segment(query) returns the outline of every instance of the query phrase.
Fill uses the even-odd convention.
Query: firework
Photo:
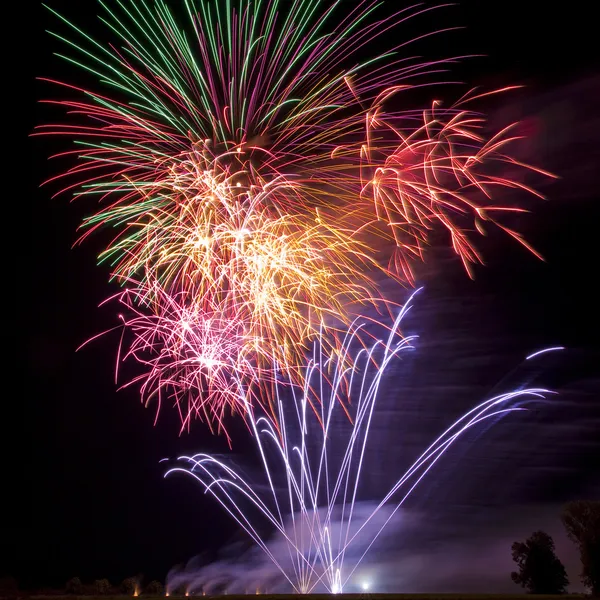
[[[303,289],[285,290],[291,279],[305,285],[309,299],[331,290],[329,279],[336,275],[324,271],[320,285],[314,268],[305,274],[306,282],[293,272],[289,275],[276,265],[258,263],[290,259],[278,254],[293,254],[293,249],[275,238],[271,255],[265,252],[266,243],[260,243],[261,254],[253,254],[250,241],[248,254],[235,258],[233,274],[224,293],[223,286],[216,285],[200,294],[195,288],[176,291],[166,288],[155,278],[147,277],[142,281],[128,280],[125,289],[106,301],[116,300],[120,304],[122,327],[120,350],[117,356],[117,375],[123,362],[133,359],[138,365],[138,373],[123,386],[139,385],[143,404],[155,403],[158,414],[165,400],[178,408],[183,429],[188,429],[194,417],[200,418],[219,431],[227,432],[223,421],[227,414],[237,413],[246,414],[248,397],[268,410],[272,410],[273,391],[272,362],[286,363],[290,380],[298,381],[303,352],[311,339],[312,318],[321,318],[321,327],[325,329],[325,319],[330,316],[331,353],[340,345],[335,333],[343,324],[338,314],[310,314],[313,308],[307,300],[291,296],[301,294]],[[316,252],[313,246],[300,244],[296,247],[301,256]],[[260,268],[263,272],[244,278],[244,268]],[[250,267],[240,264],[244,258],[250,262]],[[257,289],[244,289],[244,285],[254,285]],[[302,264],[299,260],[297,270],[302,274]],[[317,260],[308,256],[305,260]]]
[[[242,186],[239,181],[241,174],[219,166],[223,155],[207,164],[204,153],[177,162],[177,169],[165,174],[156,185],[170,190],[174,198],[169,206],[148,209],[136,219],[129,222],[125,231],[101,257],[123,256],[114,266],[114,276],[127,282],[141,273],[159,279],[164,288],[190,291],[199,298],[230,295],[236,303],[251,306],[254,320],[264,319],[282,325],[281,320],[294,321],[300,312],[313,313],[318,327],[324,315],[331,314],[343,319],[346,311],[342,299],[357,302],[370,302],[376,291],[367,273],[378,268],[368,246],[353,238],[349,226],[336,225],[319,210],[307,211],[302,217],[272,210],[282,204],[281,199],[301,195],[303,188],[281,177],[267,184]]]
[[[121,304],[123,327],[120,348],[117,358],[117,376],[122,362],[132,359],[140,365],[140,373],[123,386],[140,385],[142,401],[146,404],[156,402],[158,416],[162,403],[166,401],[175,405],[181,417],[182,429],[188,428],[193,417],[199,417],[218,430],[224,430],[223,419],[227,412],[239,410],[240,385],[244,382],[254,383],[257,366],[251,362],[252,342],[246,334],[246,325],[240,315],[224,314],[220,305],[211,306],[204,298],[202,303],[191,301],[183,291],[175,295],[168,292],[155,280],[153,285],[134,285],[119,293],[116,299]],[[147,301],[150,294],[153,299],[152,305]]]
[[[211,340],[225,349],[232,378],[262,368],[270,361],[301,365],[302,355],[321,328],[347,326],[365,305],[385,305],[371,279],[374,270],[414,285],[413,261],[422,259],[433,230],[442,227],[467,269],[482,260],[469,232],[493,222],[528,247],[521,237],[498,218],[502,213],[524,210],[495,201],[495,188],[534,191],[503,173],[505,165],[532,170],[509,156],[510,128],[489,134],[482,115],[463,107],[486,94],[468,94],[446,110],[436,101],[429,110],[416,112],[399,108],[398,93],[429,84],[457,58],[422,63],[403,54],[411,40],[365,60],[355,59],[374,38],[436,8],[417,5],[379,18],[379,1],[363,0],[350,9],[342,2],[264,0],[212,2],[184,0],[180,14],[163,2],[125,0],[112,5],[99,1],[112,43],[101,43],[53,11],[71,34],[52,34],[68,47],[61,57],[99,79],[105,89],[85,89],[54,81],[64,92],[79,99],[50,101],[72,113],[69,123],[39,127],[37,134],[67,136],[77,147],[62,154],[78,159],[74,166],[54,179],[63,183],[60,191],[98,200],[99,210],[83,221],[80,242],[101,227],[115,232],[99,259],[127,290],[121,298],[133,313],[130,331],[160,331],[148,346],[145,334],[123,355],[139,357],[142,348],[164,358],[179,356],[168,333],[171,312],[188,312],[201,322],[205,349]],[[220,415],[224,406],[240,406],[218,374],[212,385],[204,384],[196,391],[214,400],[215,410],[195,410],[204,400],[193,401],[184,414]],[[182,385],[191,394],[190,377],[163,377],[165,365],[146,371],[143,395]],[[224,371],[204,368],[202,381]],[[231,332],[231,344],[221,342]]]
[[[304,372],[304,384],[300,388],[292,384],[278,387],[277,403],[278,419],[256,410],[242,392],[240,402],[245,403],[248,421],[262,464],[266,486],[245,478],[224,460],[205,454],[179,458],[184,463],[171,469],[166,474],[182,472],[197,479],[270,558],[297,593],[308,593],[321,586],[333,593],[341,592],[355,570],[390,520],[435,464],[464,432],[484,421],[524,409],[524,403],[544,397],[551,392],[542,388],[517,389],[491,398],[477,405],[449,426],[413,463],[366,516],[357,514],[357,495],[379,388],[386,369],[397,356],[411,347],[412,337],[399,338],[395,334],[401,320],[410,308],[407,302],[386,338],[367,346],[359,341],[362,325],[355,323],[348,332],[340,354],[329,354],[317,343]],[[265,524],[277,532],[286,543],[287,553],[273,554],[263,534]],[[346,441],[341,443],[335,416],[342,406],[352,406],[351,425],[345,421]],[[276,373],[287,372],[285,365],[278,365]],[[348,552],[354,546],[361,548],[358,552]],[[344,360],[344,354],[353,355],[351,360]]]
[[[266,497],[222,460],[203,454],[184,458],[182,470],[197,478],[276,564],[297,592],[309,592],[319,586],[340,593],[362,557],[349,566],[346,553],[359,537],[367,540],[365,554],[406,498],[462,433],[484,420],[522,409],[522,403],[548,393],[536,388],[513,391],[482,402],[450,426],[397,481],[369,516],[357,520],[355,503],[377,395],[385,369],[413,341],[397,332],[407,304],[384,338],[368,346],[353,316],[366,306],[387,307],[374,284],[373,271],[414,286],[414,262],[422,259],[435,231],[442,229],[470,275],[482,259],[472,235],[493,224],[536,253],[501,217],[524,209],[513,201],[497,201],[496,190],[522,191],[539,196],[514,170],[550,175],[512,158],[513,128],[490,131],[483,114],[469,107],[488,94],[471,92],[446,109],[436,100],[428,110],[406,110],[398,94],[439,82],[434,79],[459,57],[423,63],[404,54],[412,39],[366,59],[356,59],[379,36],[437,8],[418,5],[379,18],[380,0],[360,0],[350,8],[341,0],[183,0],[180,15],[163,0],[99,0],[110,43],[99,42],[53,11],[70,32],[69,37],[53,33],[69,49],[61,57],[100,80],[103,88],[85,89],[54,81],[73,100],[51,101],[71,114],[69,123],[39,127],[37,134],[66,136],[76,147],[60,155],[76,159],[74,167],[56,177],[62,192],[97,200],[98,210],[83,221],[80,242],[101,228],[115,232],[99,258],[122,288],[114,297],[121,306],[122,335],[117,363],[136,361],[140,372],[124,385],[139,385],[144,403],[175,404],[185,430],[196,416],[227,435],[226,415],[240,412],[253,436],[264,465],[268,493]],[[289,564],[272,554],[241,499],[283,537],[288,547]],[[348,438],[340,461],[334,464],[332,422],[341,410],[347,418]],[[385,504],[392,507],[382,524],[376,520]],[[305,366],[303,358],[312,344],[314,358]],[[285,492],[278,494],[281,474]]]
[[[397,247],[395,255],[395,270],[412,282],[411,259],[421,259],[430,233],[437,225],[446,231],[454,251],[461,259],[466,270],[472,276],[472,264],[483,262],[471,238],[470,231],[485,235],[485,223],[499,227],[537,256],[542,258],[518,233],[499,222],[498,217],[504,213],[523,213],[528,211],[517,206],[499,205],[495,199],[497,189],[525,191],[540,198],[544,197],[521,181],[507,177],[504,173],[508,168],[554,177],[550,173],[518,161],[507,154],[509,145],[520,138],[513,133],[514,124],[486,138],[486,119],[482,114],[466,109],[464,105],[491,94],[467,94],[452,107],[445,109],[436,101],[429,110],[423,111],[419,125],[413,125],[414,115],[387,114],[384,109],[385,100],[402,90],[392,88],[383,92],[376,105],[366,118],[367,143],[363,147],[363,179],[362,196],[372,201],[378,219],[387,225]],[[513,88],[507,88],[493,93],[505,92]]]
[[[454,59],[426,63],[391,58],[410,41],[348,68],[342,66],[373,37],[435,8],[412,7],[374,22],[378,2],[363,1],[328,31],[341,8],[339,0],[329,4],[306,0],[284,7],[278,1],[247,3],[205,3],[186,0],[184,30],[169,6],[129,0],[111,10],[103,2],[104,20],[123,45],[121,49],[100,44],[68,22],[77,42],[57,35],[70,49],[69,61],[97,75],[114,89],[114,98],[88,90],[80,90],[89,100],[56,102],[87,119],[89,125],[42,126],[40,133],[67,135],[77,140],[79,164],[65,174],[74,181],[64,189],[101,198],[107,205],[83,224],[89,233],[99,226],[119,226],[123,231],[102,258],[130,265],[136,261],[129,253],[144,247],[148,228],[168,228],[178,206],[202,204],[216,185],[234,198],[242,188],[267,185],[281,177],[298,179],[302,194],[269,194],[269,205],[280,214],[304,214],[310,206],[338,207],[336,219],[351,209],[361,215],[363,229],[382,219],[389,226],[384,233],[397,244],[395,274],[412,282],[409,261],[420,257],[434,221],[449,231],[452,246],[466,265],[480,260],[458,216],[470,213],[478,228],[506,208],[490,200],[493,186],[531,189],[513,180],[485,172],[497,161],[517,164],[506,152],[508,128],[486,138],[483,117],[462,108],[470,95],[444,111],[437,102],[422,114],[422,124],[415,126],[411,112],[390,108],[393,96],[414,86],[411,82],[441,70]],[[224,171],[223,178],[211,171],[210,182],[199,156],[208,152]],[[145,247],[137,262],[149,251]]]

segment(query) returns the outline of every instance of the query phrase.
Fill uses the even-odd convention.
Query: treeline
[[[124,579],[118,586],[113,586],[108,579],[99,579],[90,584],[84,584],[77,576],[67,581],[65,588],[65,592],[70,595],[94,595],[96,596],[121,594],[131,596],[137,596],[143,593],[150,595],[162,595],[164,592],[164,585],[155,579],[144,586],[141,577],[131,577]]]
[[[566,593],[569,581],[564,565],[556,555],[554,541],[550,535],[542,531],[536,531],[529,538],[522,542],[514,542],[512,546],[512,557],[518,568],[511,574],[512,580],[532,594],[556,595]],[[600,501],[573,501],[565,506],[561,515],[561,520],[569,537],[577,546],[581,563],[580,578],[585,587],[589,589],[593,596],[600,596]],[[83,583],[77,576],[67,581],[64,590],[39,591],[35,592],[40,595],[106,596],[121,595],[136,596],[141,595],[156,596],[165,594],[164,585],[156,579],[143,586],[142,576],[125,578],[119,585],[114,585],[107,579],[98,579],[89,583]],[[12,598],[21,597],[16,580],[10,577],[2,577],[0,581],[0,597]],[[175,594],[184,594],[185,590],[170,590]]]
[[[569,580],[564,565],[556,555],[554,541],[550,535],[542,531],[535,531],[525,542],[514,542],[512,546],[512,557],[519,569],[511,574],[512,580],[533,594],[565,594],[569,584]],[[582,569],[580,575],[583,585],[590,590],[593,596],[600,596],[600,501],[576,501],[566,505],[561,516],[562,521],[568,536],[578,547]]]
[[[115,596],[119,595],[138,596],[142,594],[155,596],[164,594],[164,586],[160,581],[154,580],[144,585],[141,576],[136,577],[129,577],[115,585],[105,578],[95,580],[91,582],[84,582],[78,577],[73,577],[66,582],[64,589],[37,590],[26,595],[61,596],[67,595],[78,596]],[[0,597],[9,598],[20,597],[26,594],[19,592],[17,581],[11,577],[0,578]]]

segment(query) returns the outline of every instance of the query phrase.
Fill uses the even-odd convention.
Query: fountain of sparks
[[[349,329],[340,352],[326,352],[324,343],[315,344],[313,355],[305,367],[302,387],[292,384],[286,376],[290,366],[279,365],[276,372],[278,382],[274,415],[263,411],[259,414],[249,401],[244,399],[247,420],[264,471],[266,486],[258,486],[221,459],[207,454],[179,457],[180,464],[165,473],[183,472],[197,479],[274,563],[296,593],[310,593],[321,587],[332,593],[341,593],[361,561],[405,501],[436,463],[463,433],[485,420],[522,410],[525,402],[542,398],[551,391],[535,387],[510,391],[483,401],[457,419],[422,453],[366,515],[357,515],[357,496],[377,398],[383,377],[390,363],[402,353],[411,348],[415,337],[401,337],[398,330],[402,320],[410,309],[410,300],[398,315],[386,338],[366,345],[360,339],[366,325],[357,322]],[[287,549],[283,556],[271,549],[263,532],[265,524],[280,535]]]

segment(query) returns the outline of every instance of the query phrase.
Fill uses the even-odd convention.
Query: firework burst
[[[137,298],[148,319],[162,331],[174,306],[209,324],[207,339],[221,345],[222,332],[234,332],[227,353],[239,348],[239,355],[226,361],[234,375],[246,364],[260,366],[271,360],[296,364],[321,327],[349,325],[358,306],[383,304],[370,277],[375,270],[414,285],[413,262],[421,259],[435,229],[443,229],[469,272],[481,258],[470,231],[484,232],[484,224],[495,224],[529,248],[521,236],[498,218],[504,213],[524,210],[495,200],[496,189],[533,190],[503,174],[504,165],[532,170],[507,154],[513,140],[510,128],[488,133],[483,116],[464,107],[487,94],[468,94],[446,110],[436,101],[429,110],[414,112],[399,108],[398,94],[433,82],[456,58],[424,63],[404,55],[411,39],[369,59],[356,60],[374,38],[438,8],[417,5],[378,17],[379,1],[363,0],[350,9],[342,2],[259,0],[255,2],[184,0],[179,12],[162,1],[123,0],[111,5],[99,0],[110,43],[101,43],[50,9],[70,31],[69,36],[53,33],[68,49],[61,57],[100,80],[106,92],[53,82],[78,99],[50,101],[72,113],[68,124],[42,125],[36,133],[73,138],[77,148],[63,153],[78,158],[73,168],[55,178],[63,183],[61,191],[98,200],[99,210],[84,221],[81,240],[102,227],[116,232],[99,259],[128,290],[122,298]],[[172,339],[161,333],[150,346],[133,346],[125,355],[138,356],[141,347],[172,357]],[[160,389],[179,380],[160,377]],[[215,415],[232,402],[218,400]],[[214,389],[230,390],[217,376]],[[387,257],[383,247],[395,247]]]
[[[146,405],[155,401],[158,416],[162,403],[166,401],[175,406],[181,418],[182,430],[188,428],[193,418],[199,417],[218,430],[224,431],[223,420],[227,413],[239,410],[240,386],[247,382],[253,385],[257,366],[250,362],[251,342],[245,332],[245,323],[235,315],[223,313],[220,306],[212,306],[204,299],[202,304],[189,301],[185,292],[170,295],[155,280],[152,290],[148,290],[148,283],[127,288],[116,297],[122,308],[123,333],[117,361],[117,375],[122,361],[133,359],[140,365],[140,374],[126,383],[124,387],[140,384],[142,400]],[[149,306],[147,298],[150,291],[154,302]]]
[[[519,234],[500,222],[498,217],[506,213],[523,213],[528,211],[517,206],[503,205],[496,201],[496,190],[520,190],[541,198],[541,194],[517,179],[509,178],[503,174],[509,168],[532,172],[548,177],[554,177],[550,173],[518,161],[508,154],[508,147],[520,138],[513,133],[514,124],[487,137],[485,116],[464,107],[491,93],[475,95],[471,91],[446,110],[436,100],[429,109],[422,112],[418,125],[414,126],[415,116],[387,114],[383,109],[383,103],[402,89],[391,89],[384,92],[373,110],[366,117],[367,142],[361,150],[363,181],[361,195],[372,202],[378,219],[387,225],[396,245],[394,270],[413,282],[411,259],[421,260],[430,231],[439,226],[447,233],[453,250],[461,259],[466,270],[473,276],[472,265],[483,261],[472,240],[472,231],[485,236],[485,224],[497,226],[522,244],[537,256],[542,258]],[[505,92],[514,88],[507,88],[493,93]]]
[[[302,193],[267,193],[270,207],[280,214],[304,214],[309,207],[338,208],[335,219],[351,210],[360,214],[362,231],[380,220],[387,224],[385,234],[397,245],[394,273],[411,282],[410,261],[420,258],[435,222],[448,231],[452,246],[466,266],[481,259],[465,231],[469,216],[480,232],[484,221],[496,222],[495,215],[511,209],[493,200],[494,187],[532,189],[497,173],[496,163],[520,164],[509,156],[510,127],[490,134],[484,130],[485,117],[464,108],[465,104],[488,94],[468,94],[446,110],[436,101],[415,126],[415,113],[397,109],[396,96],[443,69],[455,59],[421,63],[396,57],[411,41],[349,67],[343,67],[372,38],[434,9],[416,6],[376,20],[378,3],[366,0],[342,17],[340,2],[323,3],[307,0],[284,7],[277,1],[209,3],[185,0],[183,30],[173,9],[165,4],[125,0],[112,10],[103,1],[104,20],[122,47],[102,45],[59,16],[69,25],[78,42],[57,35],[73,52],[62,57],[100,77],[115,90],[113,98],[88,90],[79,90],[89,100],[55,102],[86,118],[88,125],[42,126],[40,133],[66,135],[77,140],[79,163],[64,175],[74,181],[64,189],[101,198],[107,205],[83,224],[90,231],[105,225],[121,227],[122,233],[102,257],[129,265],[136,260],[123,254],[144,247],[146,227],[168,228],[177,207],[213,194],[215,185],[228,196],[284,178],[296,181]],[[508,233],[521,241],[518,234],[503,226]]]

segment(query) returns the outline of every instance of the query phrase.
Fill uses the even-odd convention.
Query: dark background
[[[60,47],[44,31],[56,23],[38,2],[21,1],[4,26],[12,38],[3,59],[10,71],[3,85],[10,104],[4,120],[18,129],[4,171],[4,274],[5,320],[9,334],[4,353],[5,390],[2,417],[4,450],[2,552],[0,571],[16,577],[22,587],[59,586],[75,574],[86,580],[108,576],[115,583],[135,573],[163,579],[168,569],[202,551],[215,552],[235,536],[235,529],[223,513],[188,480],[163,479],[160,458],[203,449],[226,451],[225,439],[211,437],[201,423],[179,438],[176,414],[165,410],[154,427],[154,408],[143,409],[135,390],[117,392],[113,380],[116,338],[108,337],[76,353],[79,344],[114,324],[113,312],[96,307],[112,290],[105,269],[94,266],[102,238],[71,250],[80,220],[92,208],[49,197],[56,190],[38,185],[59,170],[46,159],[61,143],[29,136],[35,125],[49,120],[49,112],[36,101],[55,92],[34,79],[41,75],[78,83],[79,73],[51,55]],[[597,493],[598,371],[598,226],[600,219],[598,191],[598,85],[593,26],[587,2],[572,2],[552,8],[542,1],[491,2],[480,0],[435,12],[418,28],[427,30],[448,24],[467,27],[428,44],[432,56],[468,53],[488,54],[469,61],[457,71],[469,83],[496,86],[522,82],[528,87],[493,109],[498,119],[524,119],[535,125],[528,159],[561,175],[559,182],[540,184],[549,201],[537,203],[535,212],[518,225],[548,262],[540,262],[509,240],[492,238],[484,244],[488,265],[470,282],[457,261],[443,251],[421,271],[420,282],[427,285],[410,326],[422,335],[421,362],[391,396],[396,411],[425,414],[427,436],[488,389],[526,353],[552,343],[569,347],[561,363],[552,363],[549,382],[564,390],[565,404],[536,419],[538,435],[528,437],[512,423],[509,444],[486,445],[499,462],[469,468],[469,486],[447,485],[443,497],[447,514],[459,514],[469,527],[493,504],[518,512],[526,504],[556,505],[568,499]],[[94,34],[103,31],[94,21],[95,2],[54,0],[49,4]],[[510,487],[489,488],[488,478],[511,468]],[[429,486],[422,495],[426,507],[438,506],[430,497],[442,497]],[[399,430],[386,433],[390,449],[400,447]],[[412,402],[406,404],[392,397],[408,390]],[[410,449],[428,440],[417,435],[407,443]],[[406,292],[390,288],[390,294],[400,301]],[[243,455],[245,441],[234,450]]]

